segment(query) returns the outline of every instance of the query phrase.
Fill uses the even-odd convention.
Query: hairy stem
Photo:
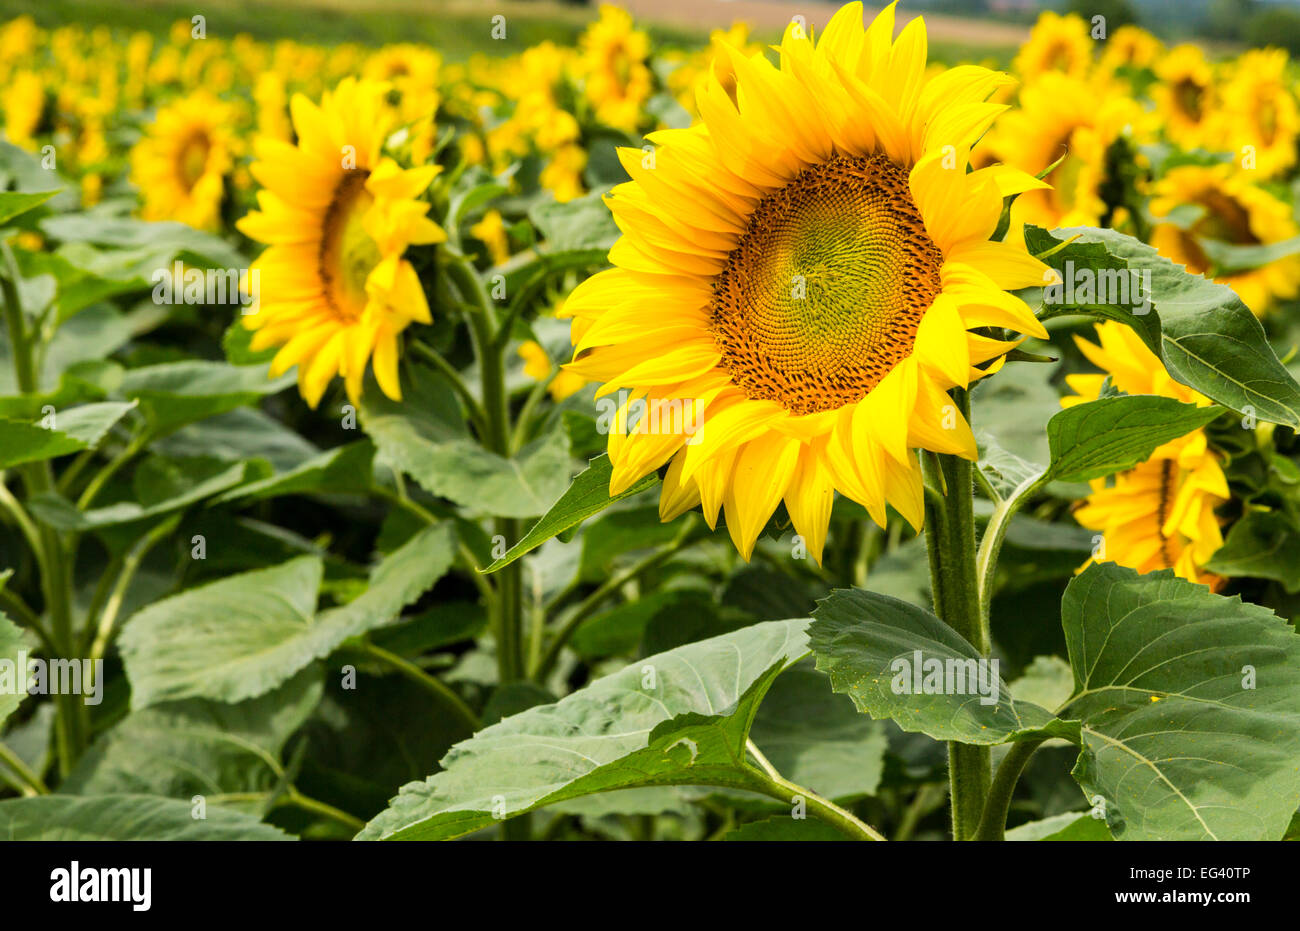
[[[926,537],[935,614],[986,657],[992,649],[987,621],[981,611],[976,560],[973,463],[955,456],[945,455],[937,457],[921,456],[927,487],[944,490],[943,495],[927,494],[925,502]],[[954,840],[970,840],[976,833],[991,781],[990,748],[949,742],[949,770]],[[952,395],[962,416],[969,417],[969,396],[959,388]]]

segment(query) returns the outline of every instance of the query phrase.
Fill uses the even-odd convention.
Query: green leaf
[[[874,795],[882,778],[887,740],[884,725],[858,713],[850,700],[833,692],[826,676],[813,668],[811,663],[802,663],[777,678],[756,715],[750,737],[783,777],[835,801]]]
[[[188,799],[203,794],[211,805],[222,804],[221,795],[268,792],[277,788],[281,778],[274,765],[280,760],[287,741],[307,720],[322,697],[321,669],[309,667],[275,690],[249,700],[234,704],[202,699],[166,703],[135,710],[98,738],[60,787],[60,792],[84,795],[135,793]]]
[[[1005,839],[1009,841],[1108,841],[1112,839],[1103,819],[1093,817],[1088,813],[1068,812],[1046,818],[1039,821],[1026,823],[1006,831]]]
[[[43,427],[39,424],[10,420],[0,420],[0,470],[19,464],[46,460],[95,447],[112,426],[135,407],[134,403],[104,402],[69,409],[53,414],[57,429]]]
[[[596,191],[563,203],[552,201],[538,203],[529,210],[529,217],[537,227],[549,248],[557,251],[608,250],[617,240],[621,234],[603,200],[604,192]]]
[[[656,785],[709,785],[753,789],[757,773],[745,761],[745,741],[756,709],[777,673],[806,653],[805,619],[764,623],[654,656],[596,681],[552,705],[540,706],[505,719],[454,747],[443,761],[444,770],[422,782],[406,785],[390,807],[363,829],[360,839],[451,839],[493,825],[499,815],[511,817],[551,803],[609,790]]]
[[[1062,712],[1081,720],[1082,749],[1073,773],[1095,807],[1102,806],[1113,835],[1123,840],[1280,839],[1300,803],[1300,638],[1285,621],[1262,607],[1212,594],[1207,588],[1176,578],[1170,570],[1144,575],[1110,563],[1093,566],[1071,582],[1062,601],[1062,619],[1075,680],[1074,696]]]
[[[469,436],[456,398],[444,381],[427,367],[415,365],[404,376],[404,402],[394,402],[376,392],[367,392],[361,404],[362,423],[387,461],[416,480],[427,491],[477,512],[504,517],[530,517],[541,513],[562,492],[569,470],[568,439],[560,430],[539,439],[509,459],[489,452]]]
[[[257,402],[261,397],[279,392],[294,382],[292,373],[273,380],[269,379],[263,366],[234,366],[224,363],[199,360],[188,360],[128,370],[124,375],[121,392],[124,396],[138,400],[148,422],[151,436],[162,436],[190,423],[218,415]]]
[[[585,520],[605,509],[612,503],[639,493],[657,485],[659,481],[657,474],[649,474],[620,494],[611,497],[608,490],[613,468],[607,455],[601,455],[589,463],[588,468],[578,475],[568,488],[521,540],[486,568],[484,572],[494,572],[523,556],[548,540],[577,526]]]
[[[119,249],[141,248],[166,251],[173,255],[187,253],[205,261],[213,267],[243,268],[248,261],[218,236],[202,232],[180,222],[150,222],[127,217],[99,214],[92,210],[46,218],[40,225],[47,237],[67,243],[87,243]]]
[[[12,664],[11,683],[18,670],[20,658],[19,653],[28,647],[24,631],[9,620],[4,613],[0,611],[0,663]],[[0,726],[16,710],[26,696],[14,688],[0,689]],[[4,583],[7,573],[0,577],[0,588]]]
[[[1206,238],[1197,238],[1196,242],[1209,260],[1215,274],[1222,275],[1255,269],[1300,253],[1300,237],[1292,237],[1285,240],[1261,244],[1244,245]]]
[[[810,819],[795,819],[788,816],[783,816],[748,823],[727,833],[722,839],[726,841],[747,842],[838,841],[843,841],[844,837],[839,831],[823,822]]]
[[[568,437],[559,431],[544,435],[508,459],[490,452],[471,439],[442,444],[428,444],[418,459],[405,461],[403,469],[432,494],[449,499],[476,512],[503,517],[527,517],[541,514],[563,492],[569,469]]]
[[[1087,294],[1046,306],[1040,314],[1041,319],[1077,314],[1116,320],[1131,327],[1163,362],[1173,378],[1232,410],[1254,413],[1259,419],[1300,429],[1300,388],[1273,351],[1258,320],[1229,287],[1195,275],[1159,255],[1154,248],[1117,232],[1087,228],[1059,230],[1052,233],[1028,225],[1024,234],[1030,251],[1039,255],[1075,235],[1079,238],[1045,260],[1059,271],[1070,268],[1104,270],[1112,273],[1149,275],[1153,312],[1139,313],[1145,308],[1085,299]]]
[[[207,475],[173,495],[154,502],[125,501],[85,511],[78,510],[74,504],[59,496],[47,494],[34,497],[29,503],[30,510],[41,521],[60,530],[84,531],[101,529],[144,520],[172,513],[214,496],[241,483],[255,471],[253,463],[236,463],[214,473]]]
[[[361,492],[370,487],[372,465],[375,449],[371,441],[364,440],[317,454],[290,471],[238,487],[220,496],[215,503],[223,503],[235,500],[246,502],[293,494]]]
[[[279,841],[292,839],[278,829],[244,813],[218,807],[209,808],[204,819],[194,818],[191,802],[146,795],[115,794],[90,797],[66,795],[48,795],[0,801],[0,837],[21,841],[177,841],[223,841],[240,840]]]
[[[1300,593],[1300,532],[1289,518],[1281,512],[1249,511],[1232,526],[1222,546],[1205,566],[1206,570],[1227,577],[1265,578],[1278,582],[1290,594]]]
[[[127,621],[119,642],[133,694],[133,707],[137,708],[196,696],[234,702],[257,696],[280,684],[313,661],[330,654],[347,639],[392,621],[407,606],[413,603],[447,571],[454,556],[454,539],[450,524],[438,524],[423,530],[374,568],[366,591],[350,603],[317,614],[315,609],[324,566],[318,556],[301,557],[275,567],[240,574],[182,593],[149,606]]]
[[[979,652],[944,622],[917,606],[878,593],[839,589],[820,602],[808,633],[818,669],[829,675],[834,692],[848,694],[858,709],[878,719],[891,718],[905,731],[922,732],[937,740],[986,745],[1046,736],[1077,737],[1077,729],[1039,706],[1016,700],[998,674],[995,659],[981,666]],[[903,662],[911,675],[904,679]]]
[[[1069,664],[1057,656],[1036,656],[1024,670],[1021,677],[1010,683],[1011,692],[1018,700],[1030,702],[1041,707],[1052,709],[1061,707],[1069,698],[1073,690],[1073,675]]]
[[[136,708],[192,697],[207,697],[235,703],[265,693],[317,658],[309,639],[324,565],[317,557],[301,557],[271,568],[236,575],[159,601],[135,614],[125,625],[118,641],[132,688],[132,706]]]
[[[6,223],[12,219],[40,205],[59,193],[58,189],[49,191],[24,193],[5,191],[0,193],[0,224]]]
[[[1081,482],[1113,474],[1130,468],[1147,459],[1156,448],[1203,426],[1224,412],[1217,406],[1199,407],[1167,398],[1147,395],[1132,395],[1101,398],[1064,409],[1051,418],[1046,426],[1052,461],[1045,477],[1053,480]]]

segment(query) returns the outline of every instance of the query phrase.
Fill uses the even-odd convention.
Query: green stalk
[[[1013,744],[1000,765],[992,782],[986,804],[974,838],[978,840],[1003,841],[1007,816],[1017,782],[1027,762],[1044,740],[1037,739],[1017,742]]]
[[[497,330],[490,298],[479,276],[466,259],[454,259],[447,267],[448,273],[466,303],[470,330],[481,378],[482,409],[485,418],[486,432],[482,439],[486,448],[503,457],[509,458],[512,427],[505,378],[504,353],[505,338]],[[502,569],[498,575],[496,623],[499,677],[502,684],[517,681],[524,676],[524,658],[522,564],[517,561]],[[494,531],[511,546],[521,535],[520,521],[512,518],[499,518]]]
[[[800,785],[794,783],[783,777],[761,752],[751,739],[746,741],[746,749],[759,767],[748,769],[756,782],[752,789],[784,803],[790,803],[794,796],[802,797],[807,810],[820,820],[838,829],[850,838],[858,840],[885,841],[885,837],[846,809]]]
[[[405,677],[430,693],[461,722],[471,734],[479,729],[481,723],[477,715],[458,694],[437,678],[429,675],[412,662],[373,643],[366,641],[361,644],[361,648],[370,655],[391,667]]]
[[[954,455],[921,458],[927,485],[932,489],[943,489],[943,493],[925,495],[925,526],[935,613],[986,657],[992,651],[988,625],[981,611],[976,559],[973,464]],[[991,785],[991,749],[950,741],[948,751],[954,840],[969,840],[975,836]],[[969,418],[969,398],[966,390],[956,389],[952,399],[963,416]]]
[[[51,625],[49,637],[60,658],[73,659],[76,645],[73,630],[70,598],[72,578],[68,555],[60,535],[47,525],[41,525],[38,532],[39,550],[37,557],[42,569],[42,588]],[[0,242],[0,256],[3,260],[3,272],[0,276],[6,322],[10,339],[17,386],[21,394],[35,394],[39,387],[34,363],[33,344],[30,340],[17,287],[18,273],[12,252],[7,242]],[[56,731],[60,775],[67,776],[87,742],[88,722],[86,707],[75,694],[55,695],[57,715]],[[55,491],[53,477],[48,461],[24,465],[20,469],[28,497]]]

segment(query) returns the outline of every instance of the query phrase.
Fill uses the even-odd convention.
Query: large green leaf
[[[1218,406],[1201,407],[1158,396],[1136,395],[1101,398],[1064,409],[1052,417],[1047,426],[1051,463],[1046,476],[1051,479],[1072,482],[1082,482],[1123,471],[1145,461],[1156,448],[1207,424],[1224,411]]]
[[[221,804],[225,795],[267,792],[276,788],[281,780],[276,768],[288,738],[305,723],[322,697],[321,669],[310,666],[276,689],[253,699],[233,704],[199,698],[161,704],[133,711],[98,738],[60,787],[61,792],[85,795],[134,793],[182,798],[205,795],[209,804]]]
[[[1179,579],[1168,570],[1146,575],[1110,563],[1092,566],[1069,584],[1062,605],[1062,618],[1075,680],[1074,695],[1061,713],[1082,721],[1082,749],[1074,773],[1095,807],[1103,807],[1113,834],[1120,839],[1194,840],[1199,839],[1280,840],[1300,802],[1300,636],[1284,621],[1262,607],[1212,594],[1207,588]]]
[[[95,447],[111,427],[134,407],[134,403],[104,402],[69,409],[54,413],[54,426],[47,428],[35,423],[0,419],[0,470],[24,463],[45,460]]]
[[[745,789],[757,786],[755,772],[745,761],[745,743],[757,706],[778,673],[806,653],[805,620],[767,622],[650,657],[597,681],[553,704],[536,707],[504,719],[454,747],[443,761],[444,770],[422,782],[409,784],[358,837],[364,839],[451,839],[547,804],[614,789],[659,785],[711,785]]]
[[[1082,269],[1149,276],[1152,311],[1141,313],[1148,308],[1098,300],[1104,295],[1069,294],[1065,289],[1060,301],[1045,305],[1040,318],[1078,314],[1116,320],[1132,327],[1178,381],[1195,389],[1216,402],[1237,411],[1249,410],[1262,420],[1300,428],[1300,388],[1273,351],[1258,320],[1229,287],[1190,273],[1159,255],[1154,248],[1112,230],[1081,228],[1048,232],[1029,225],[1024,234],[1030,251],[1040,255],[1072,237],[1078,238],[1044,260],[1065,275]]]
[[[612,474],[612,466],[607,455],[603,454],[590,462],[588,468],[578,475],[572,483],[527,533],[501,557],[483,571],[493,572],[511,563],[550,539],[570,530],[616,501],[632,496],[658,484],[658,475],[653,473],[644,477],[622,493],[613,496],[609,495],[609,485]]]
[[[489,452],[469,436],[455,396],[441,378],[426,367],[415,365],[404,376],[405,402],[394,402],[373,391],[366,394],[360,407],[363,425],[389,463],[414,478],[425,490],[477,512],[501,517],[529,517],[541,514],[562,491],[569,472],[568,440],[563,431],[556,431],[537,440],[509,458]]]
[[[879,719],[891,718],[904,730],[924,733],[938,740],[984,745],[1045,736],[1077,737],[1077,726],[1058,719],[1042,707],[1016,700],[991,663],[980,667],[980,653],[950,627],[925,609],[887,596],[858,590],[837,590],[819,604],[808,634],[818,669],[828,674],[834,691],[848,695],[859,710]],[[903,667],[894,661],[906,662],[910,678],[904,678]],[[929,678],[931,669],[940,670],[939,677]]]
[[[429,492],[481,513],[506,517],[528,517],[540,514],[563,492],[569,470],[568,436],[557,430],[542,437],[508,458],[484,450],[476,441],[466,440],[430,446],[411,467],[403,468]]]
[[[194,818],[191,802],[137,794],[115,794],[90,797],[67,795],[47,795],[0,801],[0,839],[29,841],[171,841],[292,840],[278,829],[244,813],[218,807],[207,808],[205,818]]]
[[[160,601],[139,612],[126,625],[119,641],[137,708],[194,696],[236,703],[274,688],[314,660],[327,656],[347,639],[392,621],[404,608],[415,601],[447,571],[454,556],[454,537],[450,524],[438,524],[423,530],[375,567],[367,590],[352,602],[317,614],[316,605],[323,567],[319,557],[301,557],[275,567],[240,574]]]

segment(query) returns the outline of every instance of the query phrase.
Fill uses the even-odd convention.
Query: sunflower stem
[[[498,328],[491,300],[477,272],[466,258],[455,258],[448,266],[448,274],[466,303],[471,335],[480,371],[482,406],[487,429],[482,439],[487,450],[505,458],[510,458],[512,426],[505,375],[504,350],[507,343]],[[524,676],[523,599],[522,563],[517,561],[505,567],[498,574],[496,624],[499,680],[503,685],[518,680]],[[522,531],[520,520],[513,518],[498,518],[494,533],[504,540],[507,547],[517,541]]]
[[[41,525],[31,543],[36,549],[46,610],[50,617],[49,640],[60,658],[72,659],[76,646],[72,622],[71,603],[72,578],[69,553],[60,534],[48,525]],[[29,333],[18,288],[19,273],[9,242],[0,242],[0,284],[17,388],[21,394],[32,395],[39,390],[35,353],[37,333]],[[64,690],[55,696],[57,748],[60,776],[67,776],[86,744],[89,724],[85,706],[78,697]],[[48,461],[24,464],[19,468],[28,497],[54,492],[53,474]]]
[[[922,456],[922,466],[928,487],[945,490],[942,495],[925,495],[926,537],[935,613],[986,657],[991,649],[988,625],[981,612],[976,560],[973,463],[952,455]],[[989,748],[949,742],[949,770],[952,804],[953,836],[956,841],[974,838],[991,785],[991,757]],[[969,393],[955,389],[952,398],[963,417],[969,418]]]

